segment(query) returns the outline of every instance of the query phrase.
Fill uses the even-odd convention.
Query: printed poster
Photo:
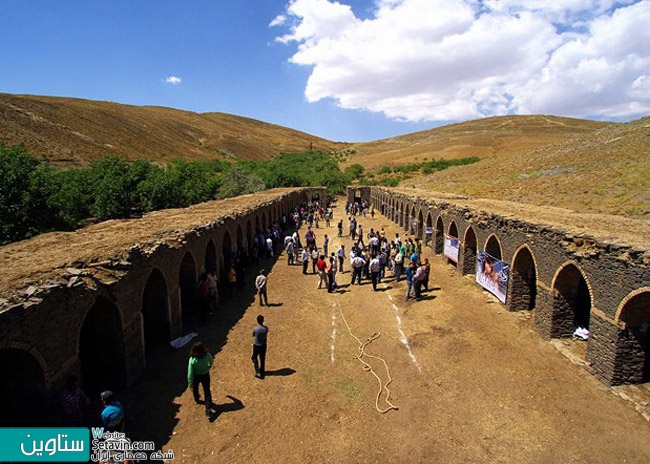
[[[445,234],[444,237],[444,243],[443,254],[449,259],[458,264],[459,254],[459,246],[460,242],[458,238]]]
[[[476,282],[482,287],[497,297],[501,302],[505,304],[509,277],[509,265],[493,257],[484,251],[480,249],[477,256],[476,275]]]

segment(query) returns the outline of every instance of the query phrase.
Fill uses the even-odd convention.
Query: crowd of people
[[[419,238],[401,237],[398,232],[393,239],[389,240],[383,227],[378,230],[371,228],[366,234],[359,220],[369,214],[374,219],[374,208],[363,201],[346,204],[346,213],[349,229],[348,236],[353,243],[348,253],[343,242],[336,251],[329,249],[330,242],[328,234],[318,237],[313,225],[318,224],[319,208],[307,209],[295,217],[295,225],[297,230],[304,219],[307,226],[304,236],[304,245],[298,232],[285,236],[284,245],[288,265],[301,264],[303,274],[318,274],[317,289],[327,288],[328,292],[334,292],[339,285],[336,275],[344,273],[347,261],[352,275],[350,285],[362,285],[364,280],[369,280],[374,291],[378,291],[378,284],[387,278],[387,270],[396,283],[405,278],[406,284],[405,299],[421,300],[423,291],[428,291],[431,269],[428,258],[421,258],[422,244]],[[343,238],[344,218],[337,222],[338,237]],[[332,219],[331,209],[327,209],[328,220]]]

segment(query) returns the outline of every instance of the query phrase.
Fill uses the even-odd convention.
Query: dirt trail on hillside
[[[345,273],[336,276],[341,288],[334,295],[318,289],[316,275],[302,275],[300,265],[288,266],[284,253],[276,263],[261,263],[269,270],[269,307],[260,308],[252,295],[252,279],[258,268],[249,269],[248,284],[198,333],[216,356],[212,372],[212,391],[216,414],[209,421],[184,384],[188,347],[165,354],[149,367],[144,379],[125,397],[132,438],[152,441],[175,454],[175,462],[274,463],[629,463],[650,462],[650,425],[630,402],[623,400],[533,331],[531,313],[510,313],[468,278],[462,278],[427,248],[424,255],[433,259],[431,288],[422,302],[404,301],[405,283],[388,278],[375,293],[368,280],[361,286],[348,286],[351,276],[345,262]],[[250,359],[253,327],[258,314],[264,314],[270,330],[266,380],[255,379]],[[364,342],[375,333],[380,335],[365,347],[365,353],[384,359],[389,372],[380,359],[366,358],[383,385],[356,358],[359,346],[351,333]],[[390,380],[390,401],[400,409],[379,413],[375,406],[378,391]],[[397,230],[384,216],[359,220],[365,229],[384,227],[391,238]],[[337,250],[336,228],[315,229],[320,244],[325,232],[331,236],[330,250]],[[387,408],[385,390],[379,402],[380,408]],[[335,210],[334,226],[342,213],[340,206]],[[348,249],[352,240],[342,237]]]

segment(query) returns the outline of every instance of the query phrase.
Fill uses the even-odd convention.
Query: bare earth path
[[[165,354],[130,395],[141,399],[126,401],[134,439],[150,440],[175,453],[175,462],[274,463],[650,463],[650,424],[626,401],[617,396],[534,332],[530,314],[510,313],[468,279],[459,277],[441,257],[433,257],[431,288],[423,302],[404,301],[405,283],[388,278],[375,293],[369,282],[350,288],[349,263],[337,279],[342,288],[334,295],[317,289],[317,276],[301,274],[301,266],[287,266],[284,252],[269,274],[270,308],[260,308],[252,298],[251,283],[204,328],[199,328],[200,335],[215,355],[211,385],[216,414],[209,421],[186,388],[184,378],[188,347]],[[400,409],[380,414],[374,404],[380,385],[355,357],[359,344],[349,333],[344,321],[362,342],[375,333],[381,334],[366,347],[365,353],[385,359],[389,374],[380,360],[367,359],[384,384],[392,377],[390,401]],[[250,358],[253,326],[258,313],[264,314],[270,330],[266,380],[254,379]],[[339,248],[335,225],[344,212],[339,205],[331,228],[316,229],[319,246],[325,232],[330,236],[330,252]],[[365,229],[385,227],[389,238],[399,230],[380,215],[359,220]],[[379,408],[387,408],[385,393],[379,401]],[[352,244],[348,236],[342,238],[348,250]],[[432,257],[428,248],[423,255]]]

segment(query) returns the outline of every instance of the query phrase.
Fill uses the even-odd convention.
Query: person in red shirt
[[[323,285],[327,286],[326,273],[326,264],[324,255],[319,255],[316,265],[317,271],[319,276],[318,289],[322,288],[322,284]]]

